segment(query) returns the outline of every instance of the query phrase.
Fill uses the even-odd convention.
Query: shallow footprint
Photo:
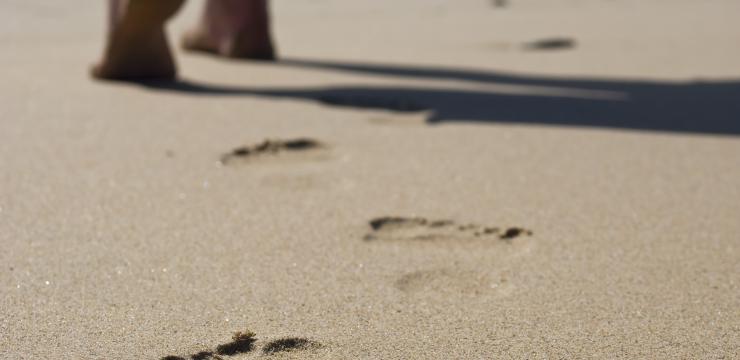
[[[323,189],[332,186],[332,183],[322,182],[319,177],[312,174],[277,173],[269,174],[261,178],[260,182],[261,186],[278,188],[285,191],[303,191],[321,188]]]
[[[433,293],[447,296],[458,295],[474,296],[491,293],[506,294],[510,292],[511,287],[506,280],[502,279],[495,280],[488,275],[480,272],[452,269],[435,269],[431,270],[414,271],[401,276],[394,284],[396,288],[407,295],[428,294]]]
[[[239,162],[250,162],[258,160],[316,160],[326,158],[326,152],[327,146],[320,142],[309,138],[287,139],[289,140],[268,139],[256,144],[239,147],[221,156],[220,162],[225,165],[230,165]]]

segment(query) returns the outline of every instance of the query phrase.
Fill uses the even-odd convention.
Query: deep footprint
[[[299,138],[287,140],[265,140],[262,142],[254,145],[239,147],[221,156],[221,163],[227,164],[237,159],[250,159],[270,155],[277,155],[285,153],[295,153],[306,152],[312,150],[317,150],[325,147],[321,142],[307,138]]]
[[[225,358],[219,355],[230,356],[241,354],[248,353],[254,350],[254,345],[257,340],[255,333],[249,330],[242,332],[236,332],[232,337],[232,341],[224,344],[218,345],[214,351],[203,351],[184,357],[175,355],[171,355],[160,358],[160,360],[222,360]],[[322,344],[305,338],[293,337],[287,337],[271,341],[266,344],[262,347],[263,354],[268,355],[281,352],[288,352],[302,350],[313,350],[323,348]]]
[[[233,335],[231,342],[220,345],[218,345],[216,349],[216,353],[220,355],[227,355],[231,356],[236,354],[249,352],[253,350],[254,344],[256,340],[255,333],[250,331],[244,332],[238,332]]]
[[[497,227],[484,226],[476,224],[458,224],[451,220],[433,220],[417,217],[410,218],[402,217],[382,217],[373,219],[369,223],[371,231],[364,236],[365,241],[384,240],[432,240],[456,238],[471,238],[494,237],[509,242],[520,236],[531,236],[533,231],[517,227],[507,228],[503,230]]]
[[[191,355],[190,359],[193,360],[223,360],[223,357],[219,356],[214,353],[210,351],[203,351],[198,353]]]
[[[511,227],[513,228],[508,228],[505,232],[500,235],[500,239],[503,240],[510,241],[520,236],[532,236],[533,232],[530,230],[525,229],[516,227]]]
[[[262,351],[265,354],[272,354],[280,352],[284,352],[300,350],[304,350],[317,349],[323,347],[319,343],[303,338],[296,338],[292,337],[290,338],[284,338],[272,341],[268,343],[263,346]]]
[[[218,360],[223,360],[224,358],[218,355],[211,351],[204,351],[191,355],[187,358],[179,356],[167,356],[160,359],[161,360]]]

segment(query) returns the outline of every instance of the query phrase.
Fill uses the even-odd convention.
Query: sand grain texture
[[[156,359],[209,352],[247,327],[258,335],[252,350],[228,358],[373,359],[589,358],[740,359],[740,116],[740,21],[740,3],[734,0],[700,1],[509,1],[499,8],[486,1],[442,0],[276,2],[274,6],[282,64],[239,62],[177,52],[184,82],[174,86],[97,83],[85,76],[101,45],[104,1],[0,1],[0,66],[0,359]],[[533,234],[503,241],[497,236],[461,236],[448,227],[432,242],[393,239],[428,232],[405,227],[376,241],[365,241],[371,220],[385,216],[455,220],[456,224],[532,230]],[[218,157],[240,146],[260,143],[265,139],[315,139],[331,146],[322,160],[223,165]],[[532,40],[570,38],[575,46],[547,52],[522,49]],[[319,345],[271,353],[270,341],[302,338]],[[177,36],[198,16],[195,2],[169,28]]]

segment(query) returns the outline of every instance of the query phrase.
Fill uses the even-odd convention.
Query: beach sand
[[[740,359],[740,139],[740,1],[711,1],[511,1],[503,8],[482,0],[440,0],[275,2],[274,8],[280,63],[227,61],[204,55],[177,53],[183,83],[144,85],[94,82],[86,72],[102,47],[104,2],[7,0],[0,3],[0,104],[0,359],[186,359],[201,352],[237,352],[230,358],[363,359],[623,358],[666,359]],[[174,43],[196,16],[200,3],[192,3],[169,28]],[[243,348],[229,344],[235,331],[254,331]],[[292,139],[307,140],[316,146],[283,146]]]

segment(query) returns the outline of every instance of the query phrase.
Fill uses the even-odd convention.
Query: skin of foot
[[[109,0],[109,28],[107,38],[107,43],[100,62],[93,66],[92,74],[95,78],[115,80],[171,79],[176,77],[176,66],[167,39],[164,27],[168,19],[175,15],[185,0]]]
[[[207,0],[202,17],[198,25],[184,36],[182,44],[186,50],[206,52],[226,57],[260,60],[274,60],[276,56],[272,40],[268,0]]]

